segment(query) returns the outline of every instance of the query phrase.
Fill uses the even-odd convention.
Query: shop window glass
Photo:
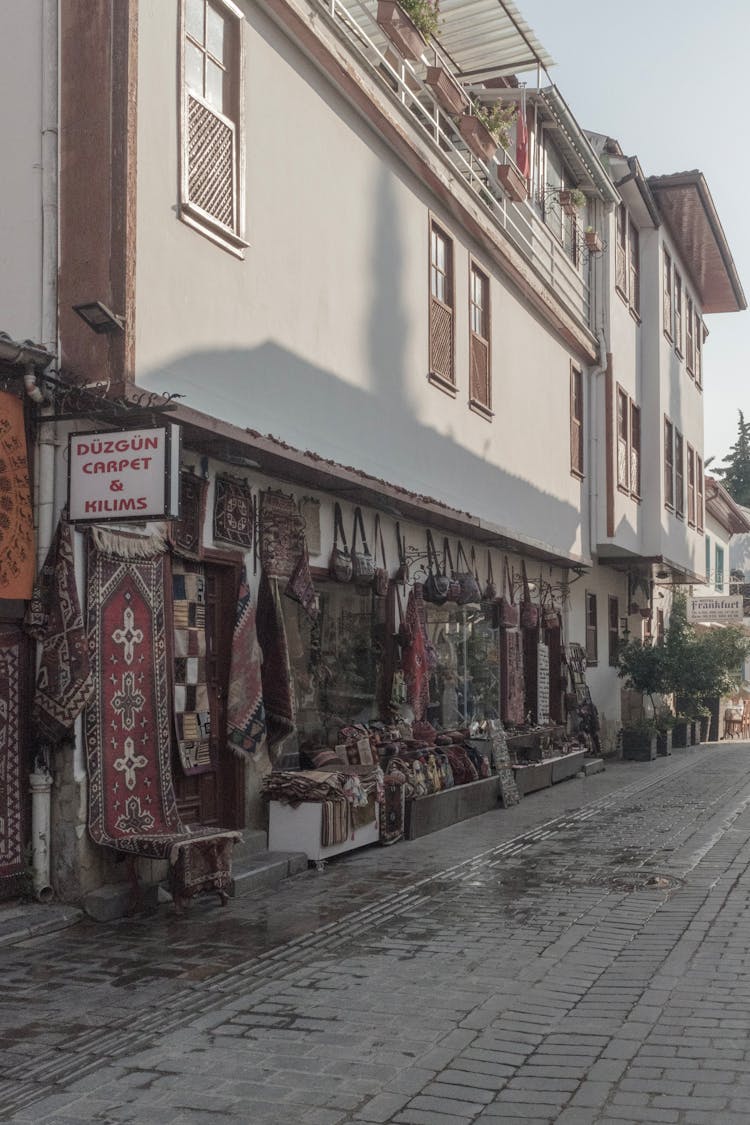
[[[430,706],[427,715],[435,727],[447,729],[472,722],[499,718],[500,688],[499,630],[493,627],[491,616],[477,606],[459,606],[451,602],[439,607],[429,602],[425,607],[428,635],[437,652],[438,664],[430,679]]]

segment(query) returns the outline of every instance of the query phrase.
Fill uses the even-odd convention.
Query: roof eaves
[[[539,91],[539,95],[544,105],[587,171],[593,184],[606,202],[617,204],[620,200],[620,196],[589,139],[574,117],[570,109],[556,86],[552,85]]]

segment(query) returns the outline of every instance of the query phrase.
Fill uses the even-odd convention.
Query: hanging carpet
[[[175,557],[172,566],[174,653],[174,717],[178,754],[185,775],[195,775],[213,770],[210,739],[210,708],[206,675],[205,569],[201,563]]]
[[[269,489],[260,493],[260,557],[262,566],[269,578],[291,578],[305,547],[304,521],[294,496],[277,490]]]
[[[14,892],[16,879],[24,872],[22,798],[22,701],[21,697],[23,637],[18,629],[0,630],[0,897],[6,897],[6,880],[12,884],[9,894]]]
[[[257,638],[255,609],[252,603],[246,569],[243,565],[232,643],[227,710],[227,729],[230,748],[241,757],[245,754],[255,755],[264,737],[266,727],[263,696],[260,646]]]
[[[211,848],[211,841],[234,841],[240,838],[238,832],[209,829],[187,832],[178,814],[170,764],[170,704],[167,675],[169,655],[165,599],[168,571],[164,542],[158,536],[138,537],[94,529],[89,534],[88,565],[88,636],[94,680],[94,696],[86,708],[85,725],[89,789],[89,832],[95,843],[134,855],[168,859],[178,880],[174,888],[178,896],[187,897],[196,891],[178,881],[182,853],[187,847],[199,849],[202,867],[219,864],[212,869],[213,890],[225,891],[231,877],[231,847]],[[202,875],[200,889],[207,889]]]
[[[6,599],[27,599],[31,597],[35,571],[33,521],[23,406],[21,399],[7,392],[0,392],[0,597]]]
[[[247,482],[227,476],[217,475],[215,482],[214,525],[214,538],[241,548],[249,548],[253,546],[254,524],[254,512],[252,492]]]
[[[264,570],[261,575],[258,598],[257,621],[258,639],[263,653],[262,674],[262,687],[265,710],[269,754],[274,768],[284,768],[285,759],[284,746],[296,729],[296,710],[288,643],[278,580],[269,580]]]
[[[180,553],[196,557],[200,557],[208,481],[187,470],[180,473],[180,518],[172,521],[171,528],[171,539],[174,546]]]
[[[36,582],[25,620],[27,631],[41,643],[40,661],[32,709],[32,723],[37,733],[44,739],[54,743],[70,735],[75,721],[93,692],[93,685],[85,630],[76,586],[72,528],[62,517],[59,522],[45,562]]]

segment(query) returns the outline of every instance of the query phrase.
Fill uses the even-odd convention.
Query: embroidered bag
[[[303,551],[284,591],[285,595],[299,603],[309,618],[313,621],[317,619],[319,610],[317,597],[310,570],[308,550],[305,543]]]
[[[427,557],[428,573],[424,585],[423,594],[424,600],[437,605],[443,605],[448,599],[450,581],[445,572],[445,566],[441,572],[431,532],[428,528],[427,533]]]
[[[339,504],[335,502],[334,513],[334,543],[329,562],[329,573],[331,578],[339,582],[346,583],[352,580],[353,570],[352,559],[348,547],[344,530],[341,509]],[[339,535],[343,546],[339,547]]]
[[[361,509],[357,506],[354,512],[353,537],[351,553],[351,558],[353,570],[352,580],[359,587],[366,588],[372,585],[375,571],[375,562],[367,543]],[[362,540],[362,550],[357,549],[359,535]]]
[[[450,580],[447,601],[458,602],[461,592],[461,587],[459,579],[455,572],[450,545],[448,538],[446,537],[443,542],[443,568],[445,573],[450,575]]]
[[[488,549],[487,556],[487,579],[484,591],[482,597],[484,602],[495,602],[497,598],[497,590],[494,581],[491,553]]]
[[[379,514],[376,514],[375,522],[374,537],[375,563],[377,560],[378,544],[380,547],[382,566],[375,566],[373,584],[374,593],[376,597],[386,597],[388,592],[389,580],[389,573],[387,568],[385,552]]]
[[[459,569],[455,575],[460,585],[460,592],[457,600],[459,605],[481,602],[481,590],[476,577],[472,572],[461,542],[458,542],[457,565]]]
[[[504,560],[504,594],[500,598],[498,603],[499,609],[499,626],[507,628],[518,628],[520,617],[518,607],[514,604],[512,582],[507,555]]]
[[[412,644],[413,638],[411,628],[405,619],[404,612],[398,585],[395,586],[398,613],[399,621],[396,636],[398,644],[402,649],[407,648]]]

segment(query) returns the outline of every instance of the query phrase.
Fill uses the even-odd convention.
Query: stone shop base
[[[500,791],[500,779],[496,776],[464,784],[426,796],[415,798],[407,803],[405,837],[409,840],[414,840],[462,821],[492,810],[498,806]]]

